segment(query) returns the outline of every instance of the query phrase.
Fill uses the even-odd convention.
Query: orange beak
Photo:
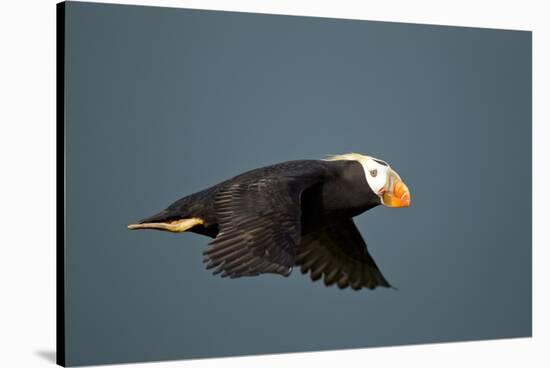
[[[382,201],[385,206],[395,208],[405,207],[409,207],[411,202],[409,188],[401,181],[396,181],[393,187],[393,191],[383,193]]]

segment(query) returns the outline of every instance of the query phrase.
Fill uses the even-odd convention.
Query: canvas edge
[[[64,161],[65,101],[65,18],[66,2],[61,2],[56,4],[56,364],[64,367],[66,363],[65,306],[65,202],[64,179],[65,163]]]

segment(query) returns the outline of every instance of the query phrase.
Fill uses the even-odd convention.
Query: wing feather
[[[301,271],[305,273],[310,272],[311,279],[315,281],[323,277],[325,285],[329,286],[335,284],[340,288],[350,287],[356,290],[363,288],[390,287],[367,250],[367,246],[352,219],[341,219],[303,237],[297,249],[296,264],[301,266]]]
[[[300,198],[301,192],[316,181],[311,178],[318,178],[320,175],[276,175],[260,177],[252,177],[245,180],[238,180],[228,184],[219,190],[214,199],[214,206],[220,230],[216,238],[211,241],[203,254],[207,269],[214,269],[214,274],[219,274],[223,277],[236,277],[257,275],[263,273],[274,273],[286,276],[289,275],[295,263],[296,247],[301,237],[301,219]]]

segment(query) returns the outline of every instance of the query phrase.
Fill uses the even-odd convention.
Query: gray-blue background
[[[526,32],[143,7],[68,3],[66,17],[66,195],[67,361],[70,365],[282,352],[527,336],[531,336],[531,33]],[[355,219],[384,275],[400,290],[344,291],[312,282],[297,270],[288,278],[271,275],[233,280],[217,278],[204,269],[201,254],[209,239],[197,235],[127,231],[126,224],[157,212],[174,200],[252,168],[292,159],[315,158],[353,150],[386,159],[400,173],[412,191],[413,207],[401,210],[377,208]]]

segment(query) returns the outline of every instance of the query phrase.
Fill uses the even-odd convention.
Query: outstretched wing
[[[363,288],[373,289],[379,286],[390,287],[367,250],[367,246],[352,219],[342,219],[326,226],[321,229],[303,237],[297,248],[296,264],[301,266],[302,273],[310,272],[311,279],[315,281],[323,277],[326,286],[336,284],[342,289],[350,286],[356,290]]]
[[[214,274],[221,273],[222,277],[236,277],[257,275],[263,273],[275,273],[288,276],[295,262],[295,247],[300,242],[301,232],[300,217],[301,219],[300,196],[303,190],[313,183],[311,177],[295,176],[270,176],[237,181],[224,187],[216,194],[214,206],[220,230],[216,238],[210,242],[204,254],[208,269],[215,268]]]

